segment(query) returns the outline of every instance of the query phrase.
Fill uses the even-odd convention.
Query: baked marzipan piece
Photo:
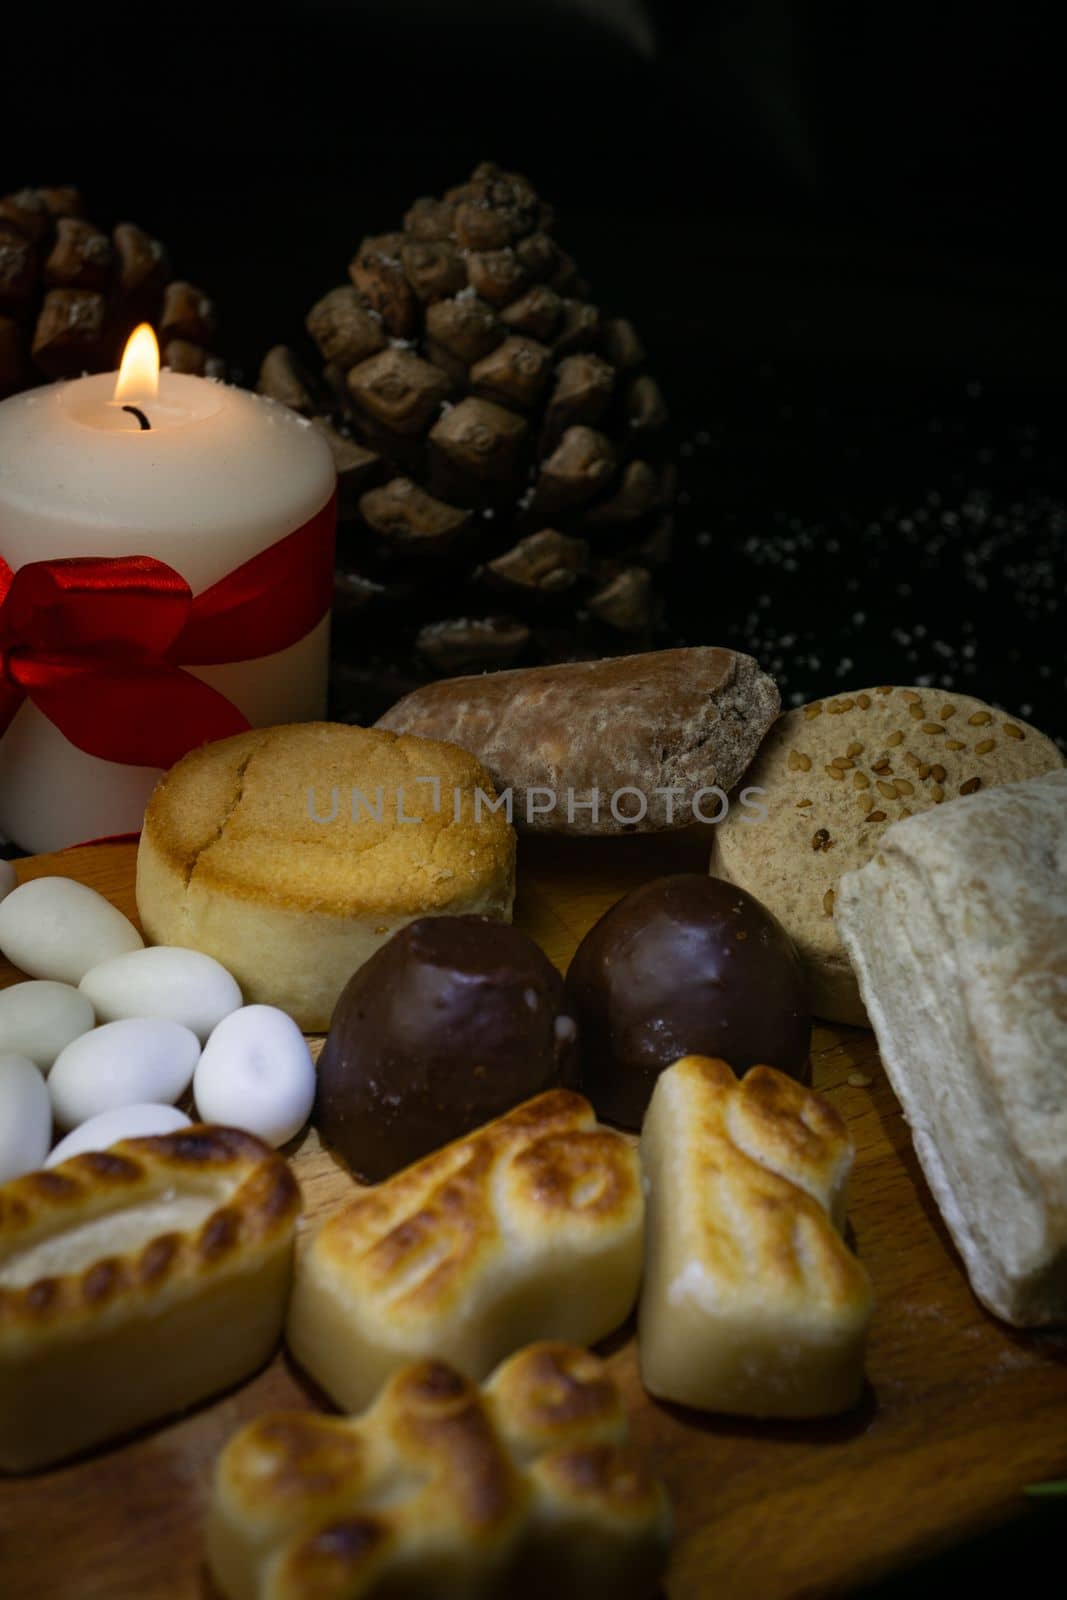
[[[538,1338],[557,1338],[590,1345],[624,1321],[636,1300],[641,1271],[643,1201],[637,1152],[622,1136],[598,1124],[588,1101],[566,1090],[549,1091],[361,1193],[344,1210],[326,1221],[297,1265],[286,1337],[294,1357],[338,1404],[353,1412],[367,1405],[389,1374],[408,1360],[437,1355],[477,1382],[510,1352]]]
[[[229,1128],[198,1126],[162,1136],[121,1141],[106,1151],[80,1154],[54,1168],[31,1173],[0,1187],[0,1468],[14,1473],[41,1468],[195,1403],[247,1376],[267,1360],[282,1331],[300,1192],[285,1160],[253,1137]]]
[[[507,1595],[509,1600],[643,1599],[656,1591],[671,1531],[666,1492],[628,1443],[628,1423],[620,1395],[598,1358],[566,1344],[539,1343],[522,1350],[500,1366],[482,1390],[440,1359],[415,1362],[394,1373],[370,1410],[358,1417],[338,1418],[307,1411],[270,1413],[245,1426],[225,1447],[217,1464],[207,1523],[208,1565],[226,1600],[351,1600],[387,1594],[391,1600],[472,1600]]]
[[[761,1417],[805,1418],[837,1413],[855,1404],[862,1388],[864,1344],[873,1301],[866,1271],[841,1238],[853,1148],[844,1121],[820,1096],[767,1066],[755,1066],[739,1082],[724,1061],[688,1055],[660,1075],[642,1128],[641,1149],[648,1209],[645,1276],[639,1311],[639,1353],[643,1383],[654,1396],[708,1410]]]

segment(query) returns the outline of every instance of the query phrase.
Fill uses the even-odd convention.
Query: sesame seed
[[[806,719],[810,720],[822,713],[823,707],[822,702],[815,702],[804,707],[804,714]]]
[[[883,821],[887,819],[887,813],[881,810],[875,810],[868,813],[867,821],[872,822],[879,821]]]
[[[891,694],[893,689],[893,685],[883,685],[878,688],[877,692],[884,696]]]
[[[802,808],[810,807],[814,802],[809,798],[799,800],[796,804],[797,809]]]
[[[974,748],[976,754],[983,755],[989,752],[995,748],[995,740],[991,738],[987,738],[978,742]]]
[[[871,697],[865,693],[861,693],[856,698],[857,705],[863,710],[869,709],[871,702]]]
[[[846,756],[850,757],[854,757],[862,753],[863,749],[863,745],[859,742],[853,741],[846,747]]]
[[[896,794],[899,796],[906,795],[912,795],[914,792],[914,785],[907,779],[899,778],[894,781]]]
[[[946,796],[942,786],[938,784],[930,791],[935,804],[941,804]]]
[[[956,751],[961,750],[966,748],[965,742],[954,739],[948,739],[946,742],[946,748]]]
[[[936,783],[943,783],[946,777],[946,769],[940,764],[933,764],[929,770]]]
[[[834,907],[835,894],[833,888],[825,892],[823,899],[823,906],[824,914],[828,916],[832,916]]]
[[[968,720],[969,724],[973,726],[983,726],[988,724],[993,720],[992,714],[986,711],[980,711],[972,714]]]
[[[930,776],[932,769],[930,765],[926,763],[920,763],[917,768],[918,774],[921,780],[924,781]]]
[[[916,720],[921,720],[924,715],[921,705],[917,703],[911,703],[909,706],[909,714]]]
[[[1005,723],[1003,726],[1003,732],[1008,736],[1015,739],[1022,740],[1025,736],[1022,729],[1015,724]]]
[[[889,756],[882,756],[876,762],[872,763],[872,770],[877,773],[889,771],[891,767],[891,762]]]
[[[895,730],[889,734],[886,742],[889,747],[898,747],[903,741],[904,734],[899,730]]]
[[[929,735],[939,735],[945,733],[945,729],[942,723],[936,722],[924,722],[922,725],[922,731]]]
[[[827,775],[831,778],[837,781],[843,780],[844,776],[843,771],[831,765],[826,765],[824,769]]]
[[[981,779],[976,776],[969,779],[960,786],[959,793],[965,795],[976,792],[981,786]]]
[[[858,796],[857,802],[861,810],[865,812],[870,812],[874,804],[872,796],[868,793],[863,793]]]
[[[831,765],[840,771],[850,770],[854,767],[854,763],[849,756],[832,758]]]
[[[906,690],[902,692],[902,697],[907,704],[920,704],[922,697],[918,692],[911,690]]]
[[[878,792],[886,798],[895,798],[897,792],[893,783],[879,779],[876,785]]]
[[[956,706],[947,704],[941,708],[939,715],[942,721],[946,721],[956,713]]]
[[[859,771],[855,771],[853,777],[853,784],[855,788],[859,790],[868,788],[870,781],[866,773]]]
[[[919,757],[913,752],[908,751],[904,756],[905,764],[914,769],[920,769],[922,765]]]

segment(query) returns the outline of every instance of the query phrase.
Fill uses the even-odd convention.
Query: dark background
[[[1067,661],[1062,632],[1067,484],[1064,443],[1063,68],[1051,8],[705,1],[520,0],[357,1],[220,15],[200,6],[103,14],[98,6],[3,26],[0,90],[0,192],[32,182],[77,182],[100,223],[131,218],[166,240],[178,271],[208,288],[221,310],[223,348],[251,378],[270,344],[299,338],[306,307],[340,281],[362,235],[395,227],[412,198],[457,184],[484,157],[524,171],[558,210],[557,232],[605,306],[637,323],[672,409],[683,474],[679,548],[669,575],[666,640],[740,645],[778,675],[787,702],[882,681],[956,686],[1067,737]],[[1021,1527],[877,1589],[878,1600],[982,1577],[992,1582],[1057,1557],[1066,1511],[1032,1507]]]
[[[353,0],[224,16],[201,7],[109,17],[97,7],[30,25],[3,67],[2,184],[76,180],[103,224],[129,216],[166,240],[178,271],[206,287],[220,306],[223,348],[251,378],[270,344],[300,339],[305,309],[344,276],[361,236],[394,227],[413,198],[457,183],[483,157],[524,170],[558,209],[558,231],[605,306],[637,322],[673,411],[683,471],[679,553],[670,572],[665,639],[746,647],[779,676],[786,702],[885,680],[957,686],[1067,737],[1065,662],[1057,610],[1064,590],[1067,477],[1062,440],[1067,330],[1060,240],[1063,180],[1061,58],[1050,21],[1016,6],[805,5],[786,0],[688,5],[659,0]]]

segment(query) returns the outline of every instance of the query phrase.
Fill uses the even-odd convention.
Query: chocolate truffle
[[[577,1086],[576,1026],[565,1012],[562,977],[537,945],[518,929],[478,915],[424,917],[402,928],[352,976],[339,999],[320,1060],[316,1120],[322,1138],[364,1181],[379,1182],[430,1152],[552,1086]]]
[[[698,1054],[724,1058],[739,1075],[756,1063],[769,1065],[806,1082],[811,1028],[801,964],[791,941],[775,918],[751,895],[726,882],[695,874],[660,878],[630,893],[605,913],[584,938],[567,972],[566,1003],[577,1023],[582,1044],[582,1086],[601,1116],[629,1128],[639,1128],[658,1074],[683,1055]]]

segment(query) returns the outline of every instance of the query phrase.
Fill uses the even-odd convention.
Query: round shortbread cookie
[[[510,921],[514,889],[515,835],[502,810],[492,811],[493,784],[477,759],[455,746],[428,739],[330,723],[309,723],[254,730],[193,750],[161,779],[148,804],[137,860],[137,905],[145,935],[151,942],[200,949],[220,961],[240,983],[245,1002],[267,1003],[285,1009],[305,1031],[324,1031],[347,979],[400,927],[421,916],[477,912]]]
[[[831,1020],[865,1026],[867,1021],[853,973],[833,923],[835,885],[843,873],[863,866],[875,852],[883,830],[896,820],[992,786],[1027,778],[1067,765],[1058,747],[1038,730],[971,697],[941,690],[883,686],[814,702],[780,716],[743,779],[745,789],[761,788],[766,820],[755,820],[752,808],[734,809],[716,829],[710,873],[736,883],[760,899],[792,935],[808,974],[812,1011]]]

